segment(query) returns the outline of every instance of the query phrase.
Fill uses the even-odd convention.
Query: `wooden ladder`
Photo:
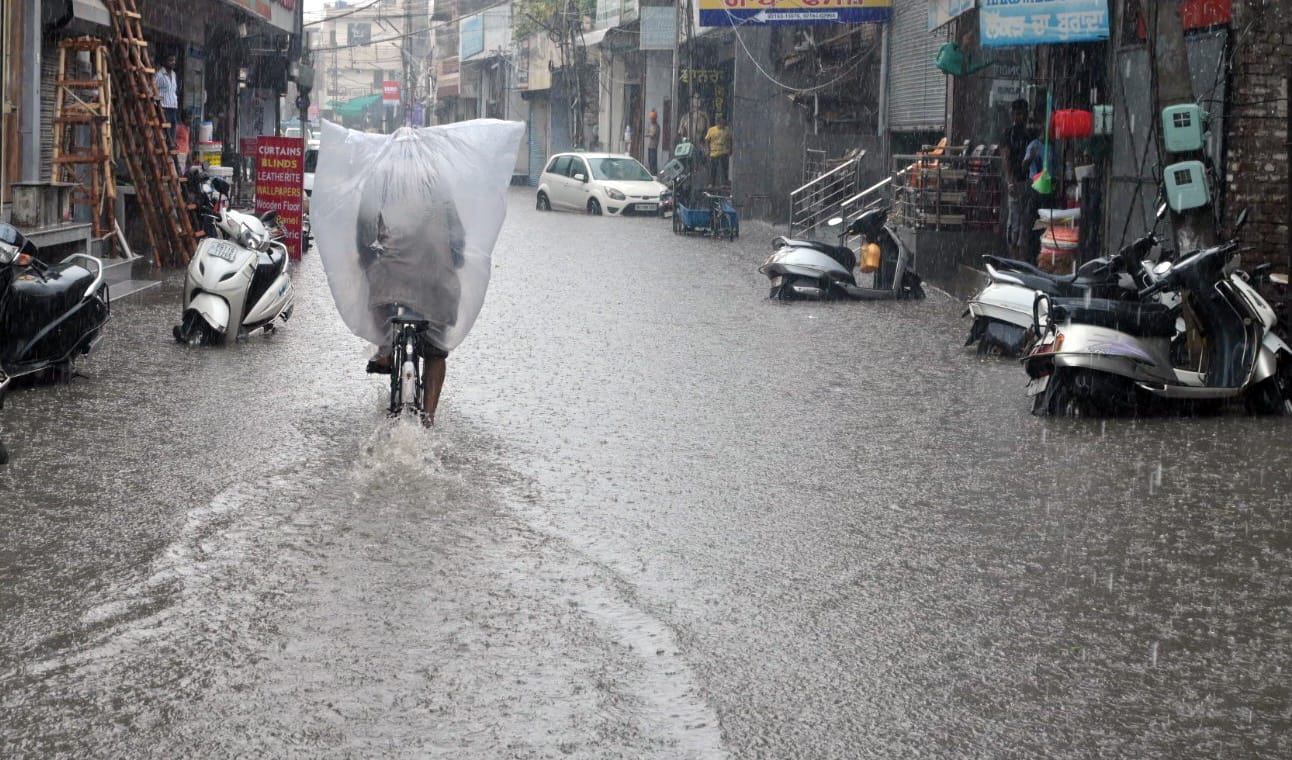
[[[115,112],[118,122],[117,134],[132,177],[155,263],[160,266],[184,266],[191,259],[201,232],[196,230],[191,216],[195,208],[187,202],[166,135],[167,123],[159,103],[155,100],[154,69],[135,0],[105,0],[113,20],[112,79],[117,101]]]
[[[72,204],[90,207],[94,237],[104,239],[115,229],[116,184],[113,171],[111,122],[112,98],[106,47],[102,41],[91,36],[61,41],[53,123],[53,181],[73,185]],[[89,55],[89,71],[83,71],[76,60],[81,52]]]

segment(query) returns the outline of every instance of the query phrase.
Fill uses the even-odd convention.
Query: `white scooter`
[[[219,236],[203,238],[187,270],[181,323],[172,328],[175,339],[182,343],[219,344],[231,336],[239,340],[257,331],[273,332],[277,318],[290,319],[294,304],[294,291],[287,271],[288,256],[286,247],[272,236],[266,224],[272,217],[263,220],[252,214],[230,210],[221,212],[213,221]]]
[[[1023,362],[1031,378],[1027,392],[1034,398],[1033,413],[1072,416],[1134,413],[1170,402],[1214,404],[1241,398],[1253,413],[1292,414],[1292,349],[1273,332],[1278,320],[1274,309],[1248,282],[1248,274],[1228,266],[1240,246],[1233,240],[1193,253],[1176,262],[1160,262],[1154,270],[1157,280],[1140,291],[1140,302],[1076,299],[1054,299],[1040,292],[1035,296],[1033,317],[1042,335]],[[1157,294],[1177,289],[1183,296],[1182,310],[1191,316],[1203,348],[1198,364],[1184,367],[1171,351],[1179,310],[1151,301]],[[1247,216],[1243,211],[1238,222],[1240,229]]]
[[[925,295],[921,279],[912,266],[913,255],[886,224],[888,208],[874,208],[863,213],[840,233],[840,245],[811,240],[801,240],[776,237],[772,242],[773,253],[758,270],[770,280],[770,298],[782,300],[880,300],[923,299]],[[871,287],[859,286],[854,274],[858,261],[853,249],[842,244],[848,237],[860,235],[865,241],[861,249],[869,252],[874,266]],[[837,217],[827,221],[827,226],[839,226],[844,219]]]

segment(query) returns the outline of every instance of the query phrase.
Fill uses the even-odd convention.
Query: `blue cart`
[[[673,230],[675,234],[689,235],[698,234],[733,240],[739,235],[739,220],[737,211],[731,203],[729,198],[704,194],[712,201],[708,207],[700,208],[689,208],[676,199],[673,217]],[[715,225],[712,209],[715,204],[720,204],[722,214]]]

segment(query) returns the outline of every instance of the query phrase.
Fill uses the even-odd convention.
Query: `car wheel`
[[[551,211],[551,206],[550,201],[546,193],[541,191],[537,193],[536,204],[536,209],[540,211]]]
[[[593,198],[588,200],[587,211],[589,215],[602,215],[602,209],[599,201],[595,198]]]

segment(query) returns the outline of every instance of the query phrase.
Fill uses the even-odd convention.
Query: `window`
[[[579,174],[583,174],[586,178],[588,175],[588,171],[583,159],[578,157],[571,157],[571,162],[568,171],[568,176],[572,178]]]
[[[567,155],[554,157],[548,167],[547,172],[558,175],[566,175],[568,172],[568,168],[571,161],[571,157]]]

